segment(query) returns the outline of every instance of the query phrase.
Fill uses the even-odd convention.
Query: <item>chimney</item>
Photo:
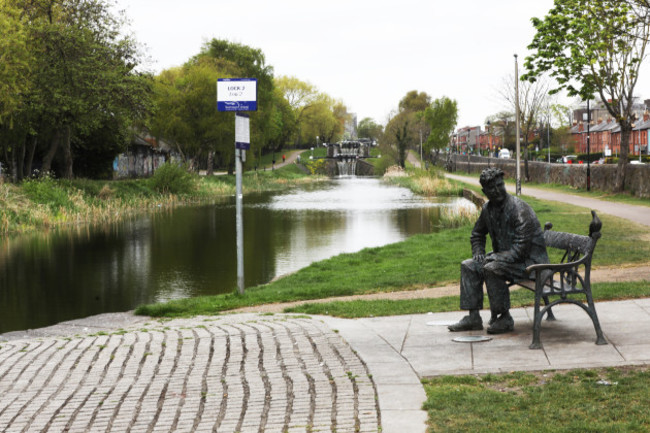
[[[646,122],[649,120],[650,120],[650,114],[647,109],[644,112],[643,117],[643,121]]]

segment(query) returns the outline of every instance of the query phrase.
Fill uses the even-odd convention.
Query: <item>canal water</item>
[[[236,252],[235,201],[233,197],[214,205],[173,209],[106,226],[69,229],[6,240],[0,245],[0,333],[16,330],[31,329],[100,313],[130,310],[141,304],[195,296],[230,292],[236,288]],[[385,185],[379,179],[348,177],[283,193],[268,193],[244,196],[244,225],[245,281],[246,287],[267,283],[274,278],[296,271],[314,262],[345,252],[350,252],[400,241],[412,235],[437,231],[441,207],[466,205],[463,199],[449,198],[429,200],[415,195],[405,188]]]

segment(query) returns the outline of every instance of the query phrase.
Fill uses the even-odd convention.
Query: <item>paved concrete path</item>
[[[180,432],[380,432],[380,425],[377,392],[369,370],[360,358],[340,336],[318,320],[280,316],[231,315],[215,317],[142,323],[142,318],[134,318],[130,327],[102,331],[87,335],[13,339],[2,344],[0,350],[0,431],[145,432],[163,431]],[[83,322],[76,321],[67,328],[65,324],[36,332],[41,335],[61,333],[84,327]],[[129,322],[128,318],[121,317],[119,323]]]
[[[532,339],[532,308],[512,309],[516,332],[492,337],[488,342],[460,343],[453,340],[457,336],[486,335],[484,331],[450,333],[445,326],[460,319],[462,312],[411,315],[353,320],[316,316],[238,314],[159,321],[123,313],[79,320],[25,333],[5,334],[0,349],[0,431],[115,431],[152,432],[156,431],[277,432],[342,432],[425,433],[426,413],[420,409],[426,397],[419,379],[427,376],[494,373],[514,371],[650,365],[650,341],[646,338],[650,323],[650,299],[597,303],[597,310],[608,345],[595,345],[595,332],[588,316],[578,306],[562,305],[553,308],[558,321],[542,323],[542,351],[527,348]]]
[[[639,206],[622,203],[608,201],[576,195],[538,188],[530,187],[523,184],[521,188],[522,195],[526,195],[545,200],[557,201],[576,205],[595,210],[599,213],[607,214],[630,220],[643,225],[650,226],[650,206]],[[480,185],[479,179],[475,177],[464,176],[446,173],[445,176],[449,178],[476,185]],[[515,193],[516,186],[508,184],[506,189],[511,193]]]

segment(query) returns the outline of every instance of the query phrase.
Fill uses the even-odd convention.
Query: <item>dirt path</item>
[[[359,295],[336,297],[321,299],[283,303],[268,304],[232,310],[230,312],[242,312],[279,313],[288,308],[309,303],[323,303],[337,301],[368,300],[377,300],[381,299],[396,300],[416,299],[425,298],[435,298],[447,296],[459,295],[459,288],[458,283],[454,284],[418,290],[375,293],[366,295]],[[613,267],[603,267],[596,269],[592,269],[591,278],[592,283],[609,282],[617,282],[638,281],[643,280],[650,281],[650,262],[642,265],[624,265]]]

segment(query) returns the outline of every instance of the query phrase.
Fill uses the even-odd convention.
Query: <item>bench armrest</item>
[[[566,263],[556,264],[537,264],[528,266],[525,271],[528,276],[533,272],[539,273],[540,271],[549,270],[553,271],[553,273],[560,271],[569,269],[574,268],[582,264],[587,260],[588,256],[586,255],[575,261]]]

